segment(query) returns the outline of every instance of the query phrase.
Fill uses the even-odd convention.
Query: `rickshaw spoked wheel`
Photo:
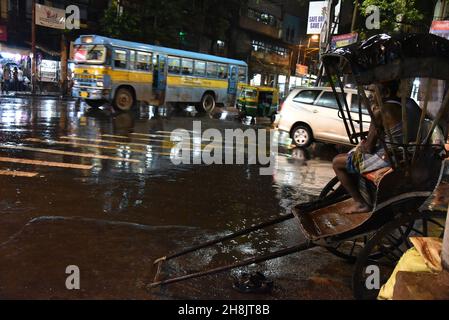
[[[337,193],[340,194],[340,192],[346,193],[344,189],[343,189],[339,180],[338,177],[333,177],[328,183],[322,190],[319,196],[319,199],[322,200],[328,197],[335,196]]]
[[[412,236],[425,237],[431,234],[441,237],[444,235],[444,224],[437,220],[441,218],[438,214],[414,212],[402,216],[386,224],[373,234],[366,242],[363,248],[359,253],[355,263],[352,282],[354,298],[364,300],[376,299],[382,286],[387,282],[400,258],[412,245],[409,238]],[[377,268],[379,272],[379,287],[369,289],[367,285],[367,280],[371,283],[369,278]],[[375,269],[368,269],[370,267]]]

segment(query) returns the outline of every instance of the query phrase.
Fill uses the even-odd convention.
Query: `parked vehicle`
[[[335,96],[331,88],[323,87],[303,87],[292,90],[282,106],[280,113],[276,118],[275,123],[279,130],[289,133],[293,143],[299,147],[308,147],[312,142],[316,141],[337,144],[351,145],[343,118],[348,116],[341,113]],[[362,115],[359,114],[359,97],[356,89],[345,89],[345,98],[349,105],[351,116],[359,126],[363,126],[363,131],[369,131],[370,117],[366,109],[362,107]],[[341,103],[343,104],[343,97],[340,92]]]
[[[240,94],[237,103],[237,107],[241,115],[245,117],[248,116],[255,118],[256,117],[268,117],[274,121],[274,117],[278,111],[279,105],[279,91],[275,88],[270,87],[266,87],[252,86],[245,85],[240,87]]]

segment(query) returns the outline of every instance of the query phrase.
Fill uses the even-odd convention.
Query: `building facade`
[[[36,26],[36,55],[38,76],[43,78],[43,81],[53,82],[54,87],[58,87],[61,77],[61,57],[65,62],[69,51],[69,43],[82,34],[93,32],[99,28],[99,18],[108,4],[108,0],[57,0],[51,1],[35,0],[36,3],[56,8],[63,9],[70,5],[77,5],[80,11],[80,30],[61,30],[48,28],[40,26]],[[31,52],[32,40],[31,32],[32,28],[32,0],[0,0],[0,64],[2,69],[9,65],[13,68],[17,67],[22,69],[24,75],[27,79],[31,79],[31,62],[32,56]],[[53,70],[46,70],[50,65]]]
[[[247,4],[242,6],[240,10],[240,14],[237,26],[232,31],[232,35],[230,55],[246,61],[249,66],[249,77],[254,85],[277,86],[284,86],[291,71],[298,49],[294,50],[299,42],[301,32],[300,23],[300,18],[293,12],[288,12],[286,4],[287,1],[250,0]]]

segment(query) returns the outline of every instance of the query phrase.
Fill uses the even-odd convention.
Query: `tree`
[[[143,0],[129,1],[121,0],[123,8],[122,14],[118,14],[119,8],[117,1],[113,1],[105,13],[101,22],[102,32],[108,36],[147,43],[151,43],[178,48],[188,48],[197,50],[205,37],[209,39],[211,44],[209,49],[212,53],[218,39],[229,43],[229,34],[230,28],[238,17],[240,8],[247,0],[240,1],[236,0],[172,0],[168,1],[152,0]]]
[[[121,9],[119,5],[117,0],[113,0],[108,8],[105,10],[104,15],[101,19],[100,24],[102,33],[109,37],[118,38],[131,38],[130,40],[138,35],[140,31],[138,20],[130,11]]]
[[[230,38],[229,29],[233,23],[239,23],[233,19],[240,16],[239,15],[240,8],[246,1],[234,0],[229,0],[225,1],[217,0],[209,0],[203,2],[205,3],[203,11],[201,15],[204,17],[205,26],[204,31],[211,41],[211,46],[210,51],[213,52],[213,47],[217,42],[219,40],[230,43]]]
[[[180,32],[183,32],[184,9],[188,0],[155,1],[157,0],[144,0],[141,3],[136,14],[140,16],[141,27],[142,31],[142,41],[154,43],[172,47],[178,47],[180,43]]]
[[[366,9],[371,6],[376,6],[380,12],[380,30],[366,30],[367,35],[374,33],[384,32],[389,33],[396,31],[406,30],[413,26],[422,24],[425,15],[417,8],[416,0],[364,0],[361,5],[361,14],[367,18],[371,13],[367,13]]]

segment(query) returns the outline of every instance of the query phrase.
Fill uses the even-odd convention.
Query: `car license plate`
[[[89,97],[89,93],[87,92],[80,92],[80,96],[83,98],[88,98]]]

